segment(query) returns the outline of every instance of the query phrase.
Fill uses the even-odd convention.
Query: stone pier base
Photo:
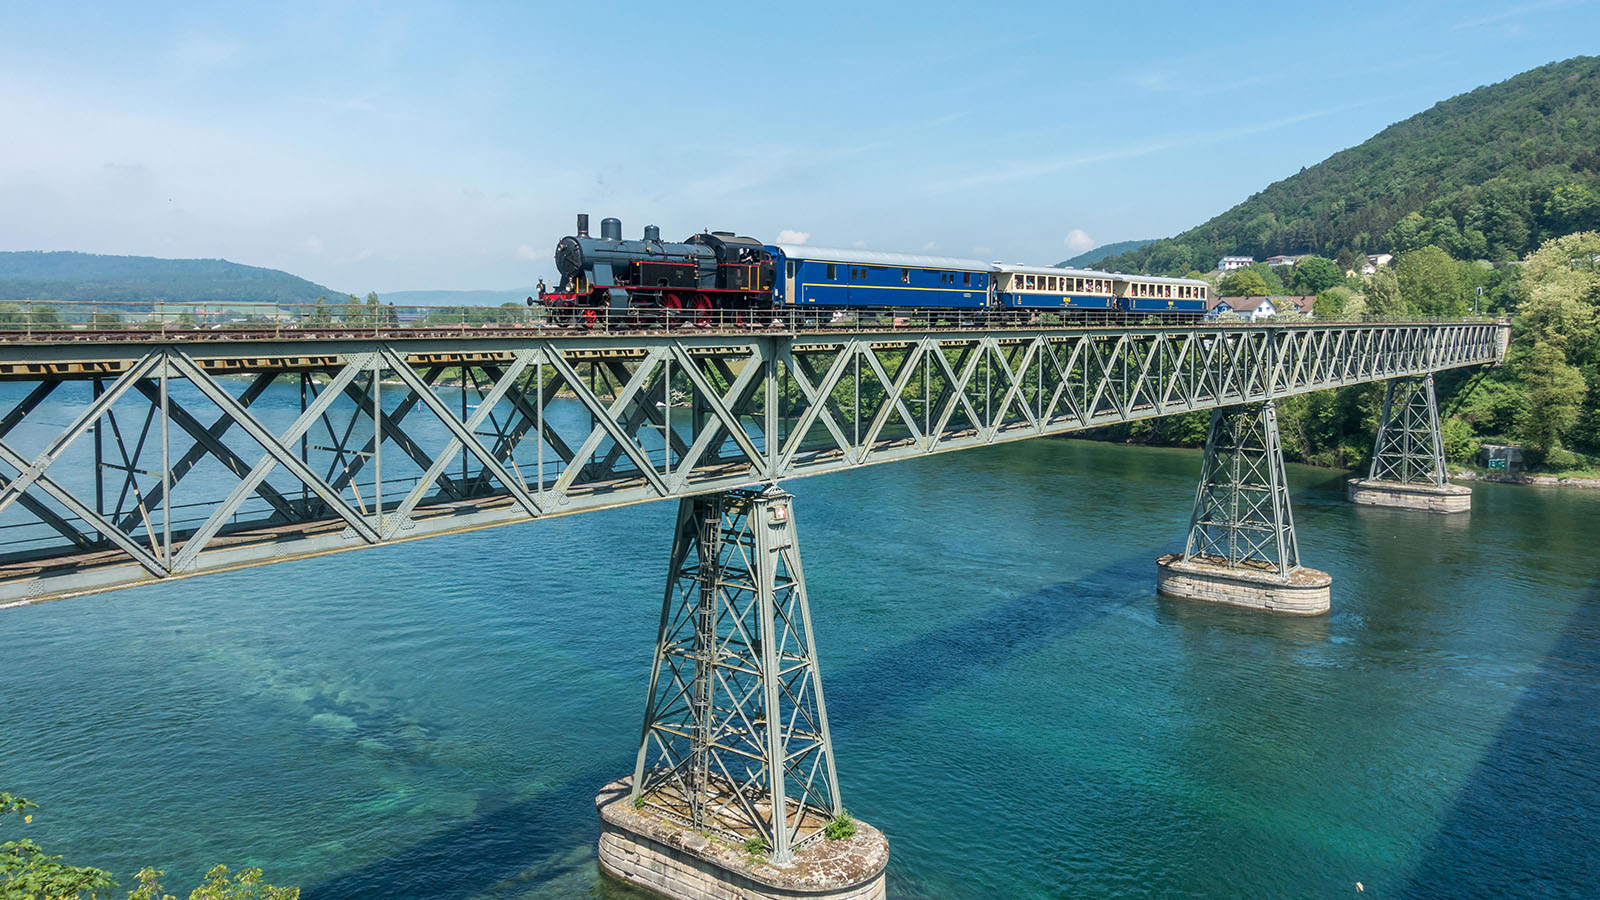
[[[1316,615],[1328,612],[1331,606],[1331,576],[1318,570],[1301,567],[1291,570],[1286,578],[1274,571],[1232,567],[1195,560],[1184,561],[1180,554],[1170,554],[1158,558],[1158,592],[1171,597],[1227,604],[1279,613],[1299,615]]]
[[[602,823],[597,856],[602,871],[627,883],[678,900],[884,900],[888,842],[881,832],[857,819],[855,836],[839,840],[819,838],[794,851],[792,863],[779,867],[763,856],[751,856],[741,845],[671,822],[647,810],[635,809],[629,801],[631,775],[606,785],[595,799]]]
[[[1440,513],[1468,512],[1471,507],[1471,492],[1469,488],[1457,485],[1404,484],[1366,479],[1353,479],[1348,482],[1348,496],[1350,501],[1359,504],[1422,510]]]

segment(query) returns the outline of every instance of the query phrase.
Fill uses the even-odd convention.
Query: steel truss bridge
[[[646,501],[702,495],[850,468],[1168,414],[1258,402],[1328,388],[1497,362],[1505,353],[1508,325],[1481,320],[1464,322],[956,329],[578,334],[317,335],[149,340],[0,339],[0,607]]]

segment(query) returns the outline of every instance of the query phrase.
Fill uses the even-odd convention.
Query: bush
[[[842,811],[828,822],[824,829],[825,837],[829,840],[838,840],[850,838],[856,834],[857,828],[853,819],[847,811]]]
[[[1441,425],[1441,435],[1443,443],[1443,451],[1446,458],[1453,462],[1462,463],[1468,462],[1479,453],[1482,442],[1476,435],[1471,425],[1458,418],[1452,417],[1445,420]]]

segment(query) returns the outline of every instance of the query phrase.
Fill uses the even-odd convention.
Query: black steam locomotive
[[[561,280],[554,291],[540,290],[538,301],[549,310],[559,324],[592,325],[604,317],[616,321],[680,321],[695,324],[709,323],[714,310],[733,323],[771,308],[775,269],[772,253],[757,240],[723,231],[695,234],[682,243],[662,242],[658,226],[646,226],[642,240],[623,240],[619,218],[603,218],[598,239],[589,235],[587,214],[578,214],[576,235],[561,238],[554,256]]]

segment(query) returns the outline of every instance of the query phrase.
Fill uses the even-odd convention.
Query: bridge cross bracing
[[[817,332],[405,337],[0,344],[0,606],[9,605],[659,499],[679,498],[1143,418],[1268,400],[1311,391],[1496,362],[1504,353],[1503,323],[1469,322]]]

